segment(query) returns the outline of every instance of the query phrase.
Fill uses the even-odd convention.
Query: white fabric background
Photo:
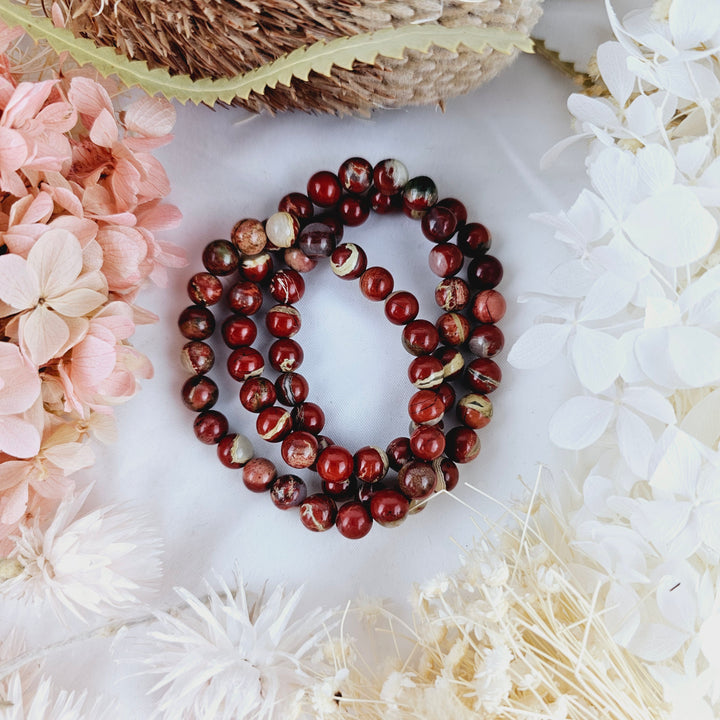
[[[201,593],[201,579],[214,571],[227,578],[237,562],[250,587],[306,584],[305,607],[341,604],[361,594],[386,596],[404,604],[413,585],[457,564],[458,547],[470,545],[483,515],[499,516],[499,506],[462,485],[470,482],[501,502],[520,490],[521,479],[533,483],[539,461],[557,465],[561,457],[549,445],[546,428],[550,414],[573,389],[563,362],[537,372],[516,372],[500,357],[504,380],[492,397],[496,417],[481,434],[483,449],[476,463],[463,467],[456,497],[477,509],[478,517],[450,498],[441,498],[397,529],[375,527],[363,541],[347,541],[335,531],[315,535],[301,527],[296,511],[277,511],[267,495],[252,495],[242,485],[238,472],[221,467],[213,448],[197,442],[192,431],[193,414],[183,407],[179,390],[187,375],[178,360],[183,341],[176,327],[177,315],[188,303],[185,288],[189,276],[201,269],[200,254],[207,240],[227,236],[237,218],[269,216],[284,193],[303,190],[309,175],[320,169],[335,170],[346,157],[359,154],[374,162],[389,156],[403,160],[412,175],[431,175],[443,196],[457,196],[466,204],[471,219],[485,222],[494,235],[493,253],[505,264],[505,278],[499,288],[508,300],[508,313],[501,325],[508,347],[531,320],[532,310],[515,302],[519,294],[542,287],[542,279],[564,256],[548,230],[530,219],[529,214],[568,206],[584,179],[581,148],[567,153],[548,171],[539,171],[539,157],[570,130],[565,101],[573,86],[537,57],[525,56],[485,88],[448,102],[445,113],[430,107],[374,114],[370,120],[293,115],[250,117],[238,110],[179,107],[174,143],[158,152],[173,185],[171,200],[182,209],[186,220],[170,239],[187,249],[190,266],[172,274],[168,289],[142,292],[139,303],[160,315],[159,324],[138,330],[133,343],[153,360],[155,376],[132,401],[117,411],[121,439],[114,447],[98,449],[98,463],[86,475],[96,481],[91,504],[129,500],[150,512],[165,539],[163,592],[158,605],[173,604],[172,586],[181,585]],[[326,434],[352,450],[366,444],[382,445],[407,431],[407,401],[413,391],[405,375],[411,357],[401,348],[400,330],[383,319],[382,304],[365,301],[356,284],[336,279],[325,265],[307,276],[308,291],[299,305],[304,323],[298,338],[306,352],[302,373],[310,380],[310,398],[327,412]],[[397,288],[413,290],[421,301],[421,317],[436,318],[432,292],[437,280],[426,265],[430,246],[415,223],[403,217],[373,217],[362,228],[346,230],[346,241],[358,240],[373,263],[392,270]],[[52,656],[48,667],[67,688],[90,688],[118,696],[141,718],[148,716],[145,679],[115,680],[134,671],[130,665],[116,668],[105,641],[96,641]],[[601,0],[551,0],[537,33],[569,58],[584,60],[609,33]],[[254,418],[237,401],[238,384],[225,379],[222,360],[211,375],[221,383],[222,405],[235,429],[254,435]],[[65,633],[43,617],[11,608],[3,610],[0,631],[15,621],[32,624],[31,637],[43,642]],[[272,448],[255,439],[258,455]]]

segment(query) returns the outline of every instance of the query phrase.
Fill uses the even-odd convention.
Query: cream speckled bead
[[[287,212],[277,212],[269,217],[266,222],[265,231],[270,242],[278,248],[289,248],[294,244],[297,238],[299,230],[299,222],[293,215]]]

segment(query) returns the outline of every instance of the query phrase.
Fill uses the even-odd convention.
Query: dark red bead
[[[318,449],[317,453],[318,457],[325,449],[331,446],[336,444],[332,439],[327,436],[323,435],[318,435],[317,437]],[[316,470],[316,462],[309,468],[314,471]]]
[[[425,320],[414,320],[403,327],[402,338],[402,342],[405,349],[411,354],[417,356],[426,355],[434,351],[437,347],[439,343],[439,336],[438,331],[433,324]]]
[[[495,390],[500,384],[502,377],[502,373],[499,367],[493,360],[485,358],[476,358],[468,364],[465,375],[465,380],[469,387],[479,393],[487,394]]]
[[[437,203],[438,197],[438,192],[435,184],[428,176],[419,176],[409,180],[403,189],[402,195],[403,203],[403,210],[405,214],[414,219],[419,219],[433,206]]]
[[[372,518],[368,510],[358,500],[344,504],[338,511],[336,521],[336,526],[341,534],[348,539],[360,539],[369,533],[372,527]]]
[[[303,503],[307,496],[307,488],[303,480],[297,476],[288,474],[277,477],[271,488],[270,493],[272,501],[279,509],[286,510],[293,507],[298,507]]]
[[[458,230],[457,245],[465,255],[473,257],[478,257],[485,254],[491,248],[491,235],[488,229],[483,225],[479,223],[468,223]]]
[[[267,243],[267,236],[262,222],[256,219],[249,218],[238,221],[232,229],[231,238],[234,245],[242,255],[255,255],[263,251]]]
[[[442,431],[436,427],[430,426],[420,426],[410,435],[410,445],[414,456],[421,460],[428,461],[434,460],[442,454],[445,448],[445,437]]]
[[[352,454],[346,448],[336,445],[327,448],[319,455],[316,469],[318,474],[324,480],[328,482],[341,482],[346,480],[351,476],[354,466]]]
[[[412,451],[411,453],[409,438],[405,437],[398,437],[391,441],[387,447],[386,450],[390,466],[393,470],[398,471],[406,463],[412,459]]]
[[[317,404],[310,402],[305,402],[295,406],[291,412],[295,429],[307,431],[315,435],[321,432],[325,424],[325,416],[323,411]]]
[[[360,288],[363,295],[372,301],[381,301],[386,299],[390,294],[394,287],[394,281],[390,272],[384,268],[375,266],[367,269],[363,274],[360,280]]]
[[[300,233],[298,240],[298,247],[305,255],[312,259],[317,259],[330,256],[335,248],[336,244],[339,239],[336,235],[326,224],[318,222],[314,222],[307,225]]]
[[[356,499],[369,507],[369,503],[374,494],[385,488],[384,483],[378,482],[374,483],[358,482],[356,492]]]
[[[213,334],[215,327],[215,319],[213,314],[208,308],[198,305],[194,305],[186,308],[181,312],[178,322],[179,329],[183,336],[189,340],[205,340]]]
[[[300,345],[295,341],[291,339],[277,339],[270,347],[268,353],[268,358],[271,365],[277,372],[291,372],[297,370],[301,365],[304,358],[304,354]]]
[[[181,362],[186,370],[197,375],[203,375],[213,368],[215,359],[215,355],[211,346],[201,341],[190,341],[183,346],[181,353]]]
[[[367,257],[363,249],[359,246],[352,243],[346,243],[338,246],[333,252],[330,257],[330,265],[333,272],[339,277],[346,280],[353,280],[358,278],[365,272],[367,265]]]
[[[435,299],[438,306],[449,312],[461,310],[467,305],[470,299],[470,292],[467,283],[461,279],[456,277],[450,277],[442,280],[437,286],[435,292]]]
[[[200,441],[206,444],[217,444],[228,431],[228,422],[225,416],[221,413],[213,410],[209,410],[201,413],[197,416],[193,424],[193,428],[196,436]]]
[[[277,302],[285,304],[295,304],[303,297],[305,290],[305,282],[301,275],[296,271],[291,269],[280,269],[271,278],[269,284],[269,291],[271,295]]]
[[[434,424],[438,422],[442,419],[445,410],[443,402],[433,390],[418,390],[411,398],[408,405],[408,411],[411,419],[419,424]]]
[[[382,489],[375,493],[370,500],[370,511],[374,520],[384,527],[392,527],[401,523],[406,516],[409,508],[409,500],[401,493],[395,490],[389,489]]]
[[[326,494],[319,493],[310,496],[301,504],[299,512],[301,521],[304,527],[314,532],[321,532],[330,529],[335,523],[337,512],[337,506],[334,500]]]
[[[275,388],[278,400],[283,404],[292,406],[297,405],[305,401],[309,392],[309,386],[307,380],[300,373],[287,372],[279,375],[275,382]]]
[[[496,323],[504,317],[506,310],[506,302],[503,296],[495,290],[482,290],[473,297],[471,307],[472,314],[479,322],[486,323]]]
[[[390,295],[385,302],[385,314],[387,318],[392,324],[403,325],[415,319],[419,311],[419,304],[416,297],[412,293],[405,291],[399,291]]]
[[[222,333],[223,339],[226,345],[231,348],[237,348],[252,345],[257,336],[257,329],[255,323],[249,318],[241,315],[228,317],[224,322],[222,328]]]
[[[244,381],[239,393],[239,399],[244,408],[253,413],[258,413],[267,408],[271,407],[276,401],[276,394],[274,385],[270,380],[264,377],[251,377]]]
[[[293,422],[289,411],[283,407],[277,406],[272,406],[264,409],[260,412],[256,420],[256,427],[258,435],[264,440],[271,442],[279,442],[289,434],[293,428]]]
[[[480,442],[476,432],[468,427],[460,426],[448,431],[446,438],[446,454],[452,461],[463,464],[470,462],[476,458],[480,451]]]
[[[459,272],[463,265],[464,261],[464,257],[462,253],[456,245],[451,243],[444,243],[434,246],[430,251],[428,261],[429,266],[432,272],[436,275],[445,278],[454,276]]]
[[[182,398],[185,405],[191,410],[198,412],[208,410],[216,404],[219,394],[218,387],[213,380],[203,375],[197,375],[188,379],[184,384],[182,390]]]
[[[334,212],[327,212],[316,216],[315,215],[314,222],[324,225],[328,228],[334,236],[335,244],[339,244],[342,240],[344,233],[344,224],[338,215]]]
[[[318,454],[319,446],[317,438],[309,432],[298,430],[291,433],[282,441],[281,452],[283,458],[288,465],[294,468],[299,469],[309,468],[313,466],[316,461]]]
[[[229,374],[237,381],[243,382],[250,377],[261,375],[264,369],[264,360],[262,355],[256,349],[249,347],[241,347],[234,350],[228,358],[227,365]]]
[[[501,281],[503,277],[503,267],[499,260],[493,256],[487,255],[473,259],[470,263],[467,270],[468,280],[469,286],[474,289],[491,289],[497,286]]]
[[[412,460],[404,465],[399,471],[398,476],[398,486],[401,492],[409,498],[420,499],[426,498],[434,492],[437,482],[437,477],[431,464],[415,460]]]
[[[389,461],[386,453],[379,448],[372,446],[366,446],[357,450],[353,457],[354,463],[354,471],[357,478],[364,483],[375,483],[384,478],[388,470],[389,465]]]
[[[435,387],[442,383],[444,379],[443,365],[439,360],[431,355],[424,355],[414,358],[408,369],[408,378],[414,386],[420,389],[427,389]]]
[[[428,210],[422,218],[421,225],[422,232],[427,239],[436,243],[444,243],[448,241],[456,231],[457,225],[457,220],[453,212],[448,208],[436,205]]]
[[[490,422],[493,412],[492,402],[485,395],[472,393],[466,395],[459,400],[457,406],[457,418],[466,426],[475,429],[479,429],[486,426]]]
[[[271,335],[278,338],[289,338],[293,336],[300,330],[301,324],[301,316],[297,309],[290,305],[279,304],[274,306],[267,311],[265,318],[266,326]]]
[[[284,261],[290,268],[298,272],[303,273],[309,272],[315,268],[317,264],[317,260],[307,257],[299,247],[293,247],[285,249],[284,253]]]
[[[216,240],[211,242],[204,248],[202,256],[202,262],[210,274],[223,276],[228,275],[237,270],[239,261],[238,253],[234,245],[230,242],[226,240]]]
[[[401,206],[401,199],[399,194],[393,195],[385,195],[373,186],[369,191],[368,196],[372,210],[379,214],[388,214],[399,210]]]
[[[277,211],[290,213],[300,220],[307,220],[313,216],[314,212],[313,204],[306,194],[295,192],[291,192],[283,197],[279,202]]]
[[[189,298],[195,303],[199,305],[214,305],[222,298],[223,288],[221,281],[214,275],[207,272],[200,272],[192,276],[188,283],[187,290]]]
[[[380,193],[390,196],[395,195],[401,192],[409,180],[409,174],[407,168],[401,161],[394,159],[385,159],[376,164],[373,170],[373,182],[376,188]]]
[[[470,333],[470,323],[464,316],[457,313],[445,313],[439,317],[436,324],[440,339],[447,345],[455,347],[462,345],[467,340]]]
[[[247,281],[239,281],[232,286],[228,291],[227,302],[230,308],[237,313],[248,316],[255,314],[262,307],[263,297],[260,287],[255,282]]]
[[[456,464],[447,458],[443,457],[433,461],[432,465],[437,477],[436,491],[444,489],[450,492],[457,486],[459,479],[459,472]]]
[[[256,255],[245,256],[241,259],[240,266],[244,278],[249,281],[261,283],[268,279],[272,273],[273,269],[273,262],[272,257],[269,252],[262,252]]]
[[[370,205],[368,199],[359,197],[348,196],[344,196],[340,201],[337,208],[337,212],[342,222],[349,227],[355,227],[361,225],[367,220],[370,210]]]
[[[432,354],[443,363],[445,378],[446,381],[453,380],[461,376],[465,366],[464,359],[460,351],[453,347],[442,346]]]
[[[446,413],[453,408],[456,398],[456,393],[450,382],[444,382],[438,386],[434,390],[443,403]]]
[[[504,346],[504,336],[502,332],[496,325],[488,324],[475,327],[471,332],[468,339],[468,349],[475,355],[479,357],[492,357],[502,350]]]
[[[343,188],[348,192],[352,194],[359,195],[364,193],[369,189],[372,182],[373,171],[373,167],[366,159],[359,157],[352,157],[341,164],[338,173],[338,177]]]
[[[275,466],[271,461],[265,458],[252,458],[244,465],[242,475],[243,482],[248,489],[253,492],[260,493],[269,490],[276,477],[277,473]]]
[[[457,224],[457,228],[459,228],[467,222],[467,210],[464,204],[460,201],[454,198],[443,198],[436,205],[450,209],[456,217]]]
[[[340,501],[352,499],[356,499],[357,495],[358,485],[357,479],[351,476],[343,480],[337,481],[330,481],[322,480],[321,485],[323,492]]]
[[[236,469],[244,466],[253,456],[253,450],[252,445],[247,437],[241,434],[233,433],[224,436],[217,445],[217,454],[222,464],[231,469]]]
[[[310,200],[316,205],[322,207],[330,207],[336,204],[340,199],[342,192],[342,187],[337,175],[329,171],[319,171],[312,175],[307,184],[307,194]]]

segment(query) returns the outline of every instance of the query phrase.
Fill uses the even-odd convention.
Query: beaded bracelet
[[[344,161],[337,174],[322,170],[309,178],[307,194],[291,193],[282,198],[275,213],[266,220],[244,219],[235,224],[230,240],[213,240],[203,251],[204,272],[196,273],[188,283],[188,295],[195,304],[182,311],[178,324],[187,341],[182,351],[183,364],[193,375],[183,386],[182,397],[187,407],[199,413],[194,424],[195,435],[204,443],[217,445],[219,460],[229,468],[241,468],[244,485],[254,492],[269,491],[274,504],[282,509],[299,506],[301,523],[312,531],[324,531],[335,525],[345,537],[356,539],[368,534],[374,520],[385,527],[397,525],[409,514],[421,510],[429,496],[441,489],[452,490],[458,481],[457,463],[471,462],[481,450],[476,431],[488,424],[493,406],[487,396],[501,382],[501,370],[491,358],[501,350],[505,339],[495,324],[505,314],[505,299],[494,289],[504,274],[499,260],[487,254],[491,244],[490,232],[480,223],[468,223],[466,207],[453,197],[439,201],[435,184],[425,176],[410,179],[404,164],[391,158],[373,166],[361,157]],[[387,320],[402,327],[402,344],[413,357],[407,375],[417,390],[407,406],[411,420],[410,437],[397,437],[385,450],[367,445],[352,453],[321,434],[326,419],[319,405],[307,401],[310,386],[298,371],[305,354],[293,338],[301,327],[301,315],[294,306],[306,292],[303,276],[327,257],[334,273],[344,280],[358,280],[362,294],[371,301],[383,301]],[[434,291],[437,304],[444,311],[435,323],[417,318],[420,304],[412,293],[394,290],[393,276],[383,267],[367,267],[367,255],[357,243],[340,243],[346,227],[358,226],[366,220],[371,209],[381,215],[401,209],[411,218],[420,219],[423,235],[434,244],[429,255],[430,270],[442,279]],[[226,363],[231,377],[242,383],[239,395],[242,406],[257,415],[256,430],[263,440],[281,443],[281,455],[290,468],[314,470],[321,478],[322,492],[307,496],[307,484],[295,474],[278,475],[274,462],[254,455],[252,443],[245,435],[230,432],[226,416],[212,409],[219,395],[217,384],[206,375],[216,361],[212,347],[204,342],[215,332],[215,318],[210,308],[224,296],[232,313],[222,324],[222,339],[232,351]],[[276,303],[265,312],[265,327],[275,339],[267,352],[267,363],[279,374],[274,382],[263,376],[266,360],[253,345],[259,332],[252,318],[263,306],[265,290]],[[443,419],[454,409],[461,424],[444,433]],[[461,379],[471,390],[457,402],[453,383]],[[237,273],[240,278],[225,290],[220,278]],[[467,282],[456,277],[468,256]],[[462,347],[476,357],[465,366]],[[391,467],[398,475],[391,484],[385,476]],[[273,257],[282,258],[285,266],[275,271]]]

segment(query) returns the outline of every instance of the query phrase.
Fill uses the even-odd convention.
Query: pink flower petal
[[[102,227],[98,233],[97,240],[102,248],[104,261],[102,270],[107,279],[110,290],[122,291],[131,289],[142,280],[143,276],[139,268],[147,254],[147,246],[141,235],[135,229],[118,226]]]
[[[1,342],[0,347],[0,415],[9,415],[24,412],[34,403],[40,393],[41,383],[37,370],[22,355],[18,347],[10,342]]]
[[[141,182],[140,172],[133,165],[129,160],[122,158],[116,164],[115,170],[110,178],[110,182],[117,209],[123,211],[134,210],[137,205],[137,196]]]
[[[145,203],[138,207],[135,213],[137,217],[137,224],[142,226],[151,231],[155,231],[171,229],[177,227],[182,220],[182,213],[176,206],[168,203],[162,203],[157,200]]]
[[[113,113],[103,108],[93,123],[89,136],[91,141],[97,145],[103,147],[111,148],[118,138],[118,127]]]
[[[28,192],[24,182],[16,172],[12,170],[2,169],[4,170],[0,170],[0,189],[12,195],[19,197],[23,197],[28,194]],[[0,162],[2,161],[2,157],[0,154]],[[0,147],[2,142],[0,137]]]
[[[0,451],[17,458],[30,458],[36,456],[40,449],[41,437],[36,427],[18,415],[5,415],[0,417]]]
[[[70,103],[62,102],[55,102],[43,108],[38,114],[36,120],[40,122],[45,129],[57,133],[65,133],[72,129],[77,122],[77,113]]]
[[[2,147],[2,153],[0,153],[0,169],[3,173],[15,171],[23,165],[28,156],[28,148],[25,140],[21,134],[15,130],[4,127],[0,127],[0,147]]]
[[[35,310],[22,316],[20,320],[19,331],[21,346],[37,366],[42,366],[49,360],[57,355],[66,342],[70,334],[67,324],[55,313],[50,311],[44,306],[38,306]]]
[[[47,448],[43,453],[46,459],[53,464],[62,469],[65,475],[71,474],[81,469],[92,465],[94,461],[94,454],[91,448],[86,444],[79,442],[72,442],[68,443],[62,443]]]
[[[12,525],[18,522],[23,516],[27,507],[28,497],[28,486],[26,482],[20,482],[9,489],[0,496],[0,523],[7,525]],[[0,468],[1,470],[12,463],[4,463]],[[2,482],[2,478],[0,478],[0,485]]]
[[[73,348],[71,374],[73,385],[80,384],[85,392],[89,393],[111,374],[116,364],[116,356],[114,342],[114,337],[110,336],[113,344],[92,335],[87,335],[83,341]]]
[[[144,136],[157,137],[167,135],[172,131],[176,118],[176,113],[173,105],[167,99],[147,96],[143,97],[132,103],[125,114],[124,123],[128,130]]]
[[[18,310],[33,308],[39,298],[40,288],[37,275],[28,265],[27,261],[15,254],[8,254],[0,257],[0,299]]]
[[[151,155],[144,153],[139,153],[136,157],[141,161],[145,175],[142,179],[139,189],[140,194],[149,199],[165,197],[170,193],[170,183],[164,168],[158,159]]]
[[[48,302],[51,308],[62,315],[70,317],[81,317],[86,315],[101,305],[106,299],[105,295],[96,291],[86,288],[77,288],[69,291],[53,298]]]
[[[3,122],[5,126],[19,126],[36,116],[49,96],[53,87],[57,84],[58,80],[48,80],[35,82],[23,82],[18,85],[3,114]]]
[[[82,251],[79,241],[68,231],[61,229],[52,229],[42,235],[31,249],[28,255],[28,265],[34,269],[37,274],[40,283],[41,293],[45,298],[51,298],[61,293],[76,280],[82,269]]]
[[[82,121],[86,128],[91,128],[94,121],[103,109],[111,113],[113,112],[112,102],[106,90],[98,83],[86,77],[78,76],[72,79],[68,96],[69,100],[81,115]]]
[[[47,192],[51,197],[53,201],[79,219],[83,217],[83,206],[81,200],[77,197],[73,191],[67,188],[57,187],[51,187],[45,186]]]

